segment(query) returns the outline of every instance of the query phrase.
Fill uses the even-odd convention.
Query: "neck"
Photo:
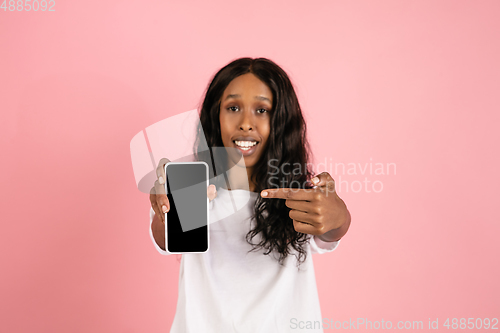
[[[252,182],[251,178],[252,172],[252,168],[248,168],[235,165],[227,172],[229,184],[228,189],[230,190],[243,189],[249,191],[254,191],[256,187],[254,183]]]

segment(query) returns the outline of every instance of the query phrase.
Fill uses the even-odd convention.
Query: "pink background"
[[[0,12],[0,134],[1,141],[0,332],[166,332],[172,321],[177,300],[178,258],[158,255],[148,235],[149,196],[137,190],[128,148],[133,135],[162,119],[196,108],[213,73],[232,59],[243,56],[272,58],[291,75],[305,114],[317,163],[328,160],[322,168],[350,184],[339,192],[352,212],[352,227],[336,252],[314,257],[323,316],[336,320],[407,321],[422,320],[426,329],[429,321],[439,318],[440,329],[446,318],[500,318],[499,253],[500,214],[498,210],[500,119],[498,110],[500,79],[500,2],[496,1],[295,1],[87,1],[56,1],[55,12]],[[360,164],[355,174],[334,173],[333,163]],[[375,174],[375,163],[394,163],[397,171],[382,175]],[[355,186],[366,181],[377,184],[378,193]]]

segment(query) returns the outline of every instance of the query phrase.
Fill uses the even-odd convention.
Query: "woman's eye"
[[[259,113],[263,113],[268,112],[268,110],[263,108],[259,109],[256,111]]]
[[[227,108],[228,110],[233,111],[238,111],[238,107],[234,106],[231,106]]]

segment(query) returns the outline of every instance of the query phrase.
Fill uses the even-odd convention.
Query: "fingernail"
[[[164,213],[168,212],[168,210],[166,206],[164,204],[162,207],[163,214]]]
[[[158,180],[160,184],[164,184],[164,180],[162,176],[161,175],[158,179]]]
[[[319,182],[319,178],[317,177],[315,177],[310,180],[315,184],[317,184]]]
[[[262,192],[261,193],[262,198],[263,197],[267,197],[268,196],[268,192],[264,191]]]

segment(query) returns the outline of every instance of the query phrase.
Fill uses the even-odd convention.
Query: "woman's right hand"
[[[159,217],[163,224],[165,223],[165,214],[170,210],[170,206],[168,198],[165,192],[165,182],[166,178],[164,168],[167,163],[171,161],[166,158],[162,158],[159,162],[158,166],[156,170],[157,179],[154,184],[150,192],[150,198],[151,206],[155,213],[155,215]],[[207,196],[211,202],[217,195],[216,189],[215,185],[209,185],[207,189]]]

